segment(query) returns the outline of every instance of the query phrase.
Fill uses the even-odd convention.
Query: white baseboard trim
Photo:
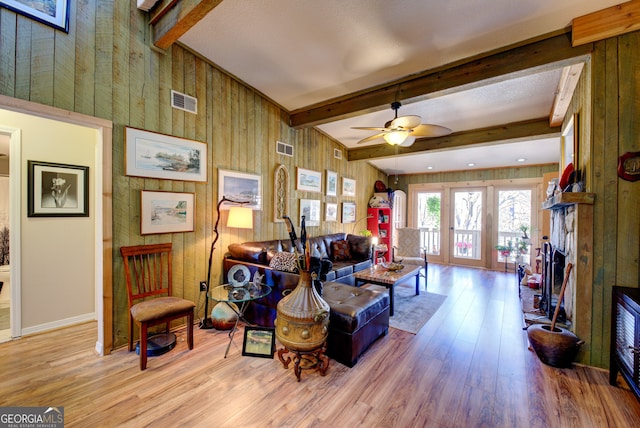
[[[94,312],[92,313],[84,314],[69,318],[55,321],[30,327],[24,328],[22,329],[21,336],[44,332],[61,328],[90,321],[96,321],[96,313]]]

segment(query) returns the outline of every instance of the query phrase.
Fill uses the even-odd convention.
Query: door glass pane
[[[482,191],[456,191],[454,195],[454,213],[453,226],[454,230],[452,252],[453,257],[480,260],[482,245],[481,239],[482,225]]]
[[[532,190],[500,190],[498,193],[498,237],[497,244],[508,247],[513,248],[513,250],[509,256],[498,251],[498,261],[505,261],[505,257],[514,257],[518,255],[523,255],[525,260],[529,260],[529,252],[530,252],[528,239],[523,239],[526,229],[526,236],[529,237],[531,221],[531,206]]]
[[[426,192],[418,194],[418,222],[417,226],[421,231],[421,246],[426,248],[428,254],[439,255],[441,246],[441,233],[440,229],[441,219],[441,204],[442,196],[440,192]]]

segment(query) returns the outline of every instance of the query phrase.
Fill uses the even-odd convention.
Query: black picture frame
[[[266,358],[273,358],[275,351],[275,328],[269,327],[261,327],[245,326],[242,355],[247,356]]]
[[[28,160],[28,217],[89,217],[89,166],[83,166]]]
[[[1,6],[59,30],[68,33],[69,31],[69,0],[55,0],[48,2],[31,2],[35,4],[38,3],[43,7],[37,8],[29,5],[24,2],[13,0],[0,0],[0,6]]]

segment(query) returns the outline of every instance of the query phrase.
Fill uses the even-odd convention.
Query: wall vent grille
[[[342,159],[343,157],[342,150],[334,148],[334,158],[338,159]]]
[[[276,152],[279,154],[288,156],[293,157],[293,146],[289,144],[280,141],[276,141]]]
[[[171,91],[171,106],[174,108],[186,111],[190,113],[197,114],[197,98],[189,96],[185,94],[172,90]]]

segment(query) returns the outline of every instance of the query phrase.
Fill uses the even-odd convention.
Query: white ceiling
[[[302,108],[462,59],[567,27],[573,18],[617,4],[620,0],[449,0],[322,0],[224,0],[181,38],[180,42],[209,59],[221,68],[258,90],[289,111]],[[549,116],[561,71],[557,69],[445,95],[401,106],[399,115],[416,114],[422,117],[423,122],[445,126],[457,132]],[[373,159],[371,163],[389,174],[426,172],[428,164],[436,171],[468,169],[468,162],[476,162],[475,168],[482,168],[558,162],[560,141],[556,138],[446,151],[442,153],[432,152],[389,159]],[[363,147],[356,142],[374,133],[350,128],[356,126],[382,127],[394,114],[389,106],[380,106],[381,110],[317,127],[349,148]],[[382,144],[383,140],[376,140],[365,145]],[[525,162],[515,162],[520,157],[527,158]]]

